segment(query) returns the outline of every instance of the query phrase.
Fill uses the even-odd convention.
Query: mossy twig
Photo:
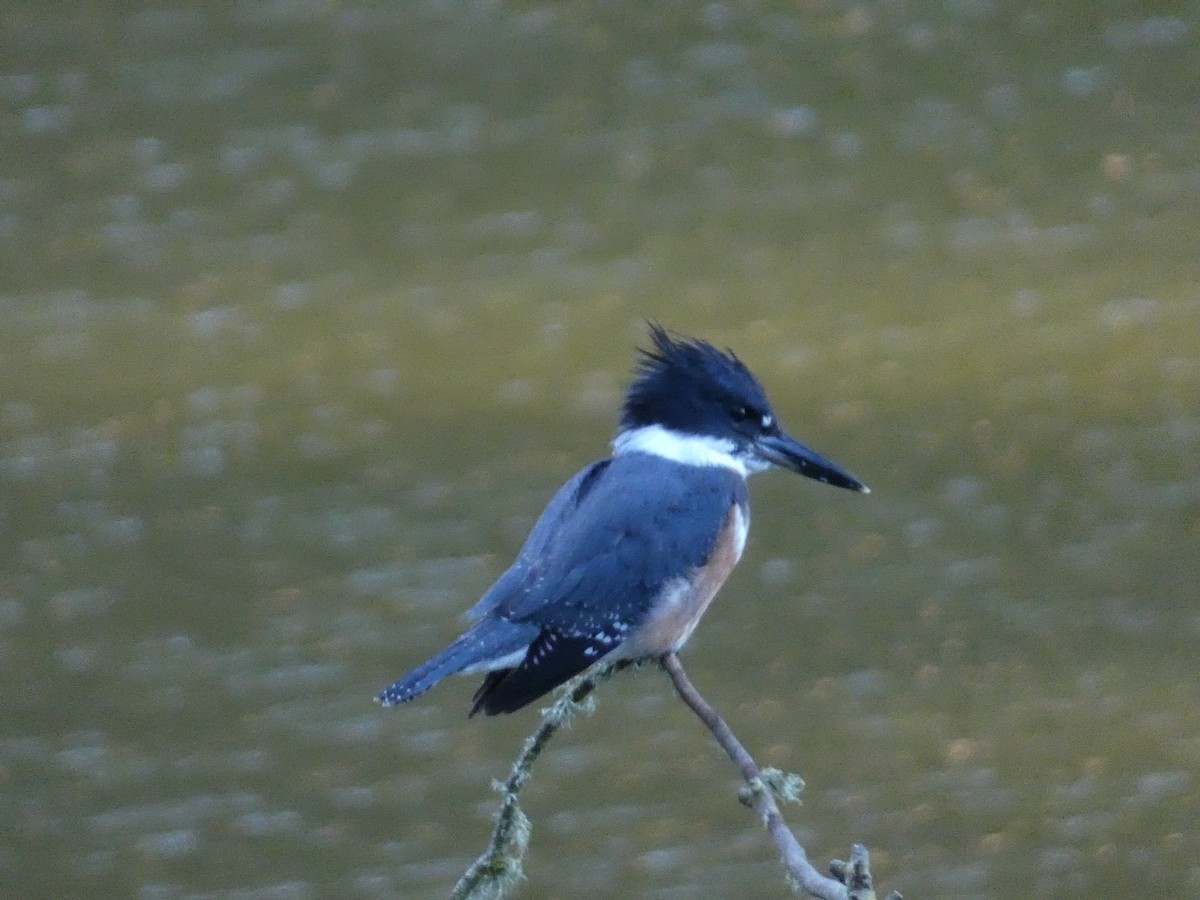
[[[589,695],[615,672],[629,664],[619,663],[585,673],[568,684],[564,692],[543,714],[541,725],[526,741],[506,780],[496,785],[503,798],[489,845],[458,881],[451,895],[454,900],[498,900],[523,879],[522,861],[531,833],[531,823],[518,804],[518,795],[532,773],[532,766],[551,737],[561,728],[569,725],[574,715],[579,712],[591,713],[594,707]]]
[[[781,815],[776,799],[797,802],[803,783],[797,776],[784,774],[774,769],[761,770],[723,719],[692,684],[675,653],[668,653],[661,660],[662,665],[683,700],[705,724],[739,771],[746,783],[738,798],[757,813],[778,848],[790,883],[794,889],[824,900],[875,900],[866,847],[854,845],[851,864],[842,863],[840,870],[831,866],[835,879],[823,875],[809,861],[806,853]],[[893,894],[889,900],[900,900],[900,894]]]
[[[682,699],[701,719],[736,766],[746,783],[738,798],[757,813],[780,852],[788,881],[794,890],[824,900],[876,900],[866,847],[854,844],[849,862],[834,860],[829,867],[834,878],[821,874],[811,863],[779,811],[778,802],[797,802],[804,783],[799,777],[770,768],[761,770],[722,718],[694,687],[675,653],[668,653],[660,661]],[[489,846],[457,883],[451,897],[458,900],[499,900],[523,879],[521,863],[529,841],[531,825],[518,803],[518,794],[531,775],[532,766],[551,737],[580,711],[592,712],[591,692],[616,672],[634,663],[621,662],[585,673],[569,683],[560,698],[545,711],[539,728],[527,739],[506,780],[496,786],[503,798]],[[891,892],[886,900],[903,900],[898,892]]]

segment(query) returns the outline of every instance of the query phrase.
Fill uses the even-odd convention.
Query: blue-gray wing
[[[573,502],[564,506],[537,546],[538,558],[530,563],[519,590],[513,591],[494,607],[496,613],[509,621],[534,624],[565,637],[589,637],[602,633],[618,640],[641,623],[661,589],[671,580],[686,576],[707,562],[728,519],[731,505],[746,505],[745,480],[724,467],[683,466],[654,456],[633,454],[613,458],[602,470],[586,469]]]
[[[547,546],[565,521],[573,516],[582,497],[586,495],[597,477],[609,464],[611,460],[602,460],[591,464],[572,477],[555,495],[542,513],[513,564],[463,617],[476,621],[497,608],[517,601],[542,574],[547,553]]]
[[[471,612],[478,617],[511,627],[529,628],[534,635],[520,663],[489,672],[475,697],[472,713],[496,714],[514,711],[561,684],[619,646],[635,632],[665,588],[676,579],[690,577],[710,559],[734,506],[747,507],[745,480],[726,468],[685,466],[647,454],[629,454],[595,463],[569,481],[548,505],[515,563]]]
[[[536,635],[518,665],[489,672],[475,696],[472,713],[511,713],[564,682],[616,648],[636,631],[665,587],[675,579],[690,576],[710,559],[733,505],[746,506],[745,480],[726,468],[683,466],[645,454],[630,454],[591,467],[574,481],[574,493],[542,518],[547,527],[531,540],[512,571],[517,572],[486,613],[510,626],[536,627]]]

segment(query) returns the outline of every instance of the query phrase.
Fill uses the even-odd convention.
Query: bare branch
[[[706,725],[738,769],[746,783],[738,798],[757,813],[778,847],[792,888],[822,900],[875,900],[867,850],[861,845],[854,845],[849,863],[835,860],[830,866],[834,879],[821,874],[809,863],[806,853],[782,817],[777,801],[796,802],[804,783],[797,777],[770,768],[761,770],[718,713],[705,700],[690,681],[676,654],[670,652],[660,661],[682,699]],[[451,896],[455,900],[500,900],[524,878],[521,865],[531,831],[530,822],[518,805],[518,795],[532,773],[532,766],[551,737],[579,711],[592,712],[591,693],[617,671],[637,663],[623,662],[601,667],[576,678],[554,704],[543,711],[542,724],[526,741],[505,782],[495,785],[503,797],[489,846],[457,883]],[[886,900],[903,900],[895,891]]]
[[[795,776],[786,776],[774,769],[761,770],[723,719],[698,691],[688,677],[676,653],[665,654],[661,662],[680,696],[710,730],[718,743],[737,767],[747,786],[738,797],[758,814],[780,852],[789,880],[795,888],[821,900],[875,900],[867,850],[863,845],[854,845],[850,864],[841,863],[840,868],[832,867],[837,881],[822,874],[809,862],[806,853],[781,815],[776,799],[793,800],[803,783]]]

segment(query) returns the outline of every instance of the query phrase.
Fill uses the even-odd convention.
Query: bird
[[[622,405],[611,455],[587,465],[559,489],[534,525],[516,559],[465,615],[470,627],[443,650],[378,693],[376,700],[384,706],[403,705],[451,674],[484,674],[468,715],[512,713],[595,665],[627,663],[662,657],[681,648],[742,555],[749,528],[748,476],[777,466],[825,484],[865,494],[870,488],[849,472],[797,441],[782,429],[760,381],[731,350],[651,324],[649,349],[641,349]]]

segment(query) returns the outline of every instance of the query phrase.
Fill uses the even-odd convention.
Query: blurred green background
[[[442,896],[486,841],[500,778],[537,714],[467,722],[472,681],[454,680],[400,711],[376,708],[373,693],[457,634],[457,618],[504,568],[557,485],[604,450],[647,317],[734,349],[763,377],[785,427],[871,484],[864,498],[775,472],[752,482],[755,523],[745,558],[684,655],[692,676],[763,764],[801,772],[809,789],[788,816],[817,862],[868,843],[881,884],[920,898],[1200,896],[1200,462],[1200,35],[1197,3],[846,2],[642,3],[363,2],[17,3],[0,11],[0,895],[16,897],[271,898]],[[782,897],[776,851],[735,798],[736,775],[660,674],[648,671],[608,683],[596,711],[551,745],[525,798],[534,826],[523,897]]]

